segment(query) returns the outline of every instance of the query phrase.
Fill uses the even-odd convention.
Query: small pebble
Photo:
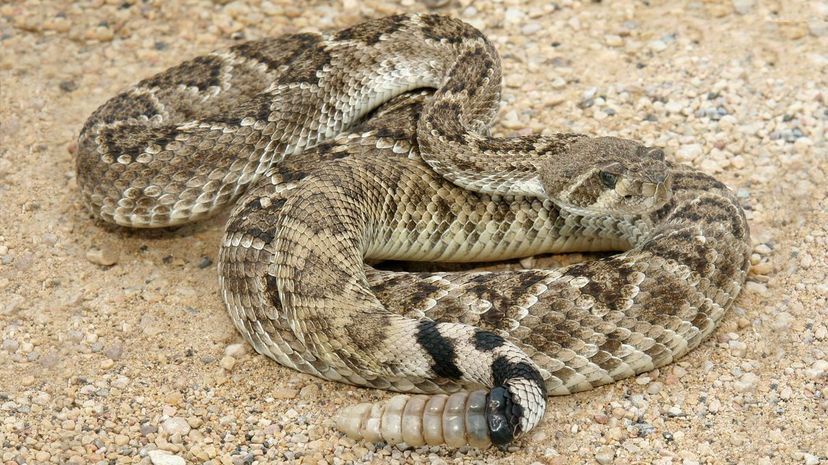
[[[741,15],[745,15],[751,12],[756,4],[756,0],[732,0],[733,7],[736,12]]]
[[[78,87],[77,83],[75,81],[71,80],[64,80],[59,83],[59,88],[63,91],[68,93],[73,91],[77,89]]]
[[[164,421],[161,425],[161,429],[165,432],[170,435],[176,434],[185,435],[191,430],[191,428],[186,419],[181,417],[172,417]]]
[[[220,361],[220,366],[224,369],[228,371],[232,370],[235,365],[236,361],[237,360],[233,357],[229,356],[224,356]]]
[[[745,393],[751,392],[755,391],[759,380],[759,376],[749,372],[742,375],[739,380],[735,382],[735,386],[737,391]]]
[[[243,355],[247,353],[248,348],[247,344],[241,343],[233,344],[228,345],[225,349],[225,355],[230,357],[239,358],[243,356]]]
[[[4,339],[1,346],[0,347],[3,350],[7,352],[12,353],[16,352],[19,346],[19,342],[14,339]]]
[[[305,386],[299,391],[299,397],[304,400],[314,400],[318,398],[320,393],[320,388],[316,383],[312,383]]]
[[[828,19],[813,18],[808,21],[808,29],[810,34],[815,37],[822,37],[828,35]]]
[[[817,360],[810,368],[806,370],[806,375],[811,378],[817,379],[825,377],[828,375],[828,360]]]
[[[140,433],[145,436],[149,434],[156,433],[158,432],[158,428],[156,426],[149,423],[142,423],[139,428]]]
[[[41,391],[37,393],[32,397],[32,403],[37,405],[44,406],[48,404],[52,396],[45,392]]]
[[[659,393],[664,385],[660,382],[651,382],[647,387],[647,393],[651,395],[655,395]]]
[[[615,457],[615,450],[610,447],[602,447],[595,453],[595,459],[598,463],[602,465],[606,465],[612,463]]]
[[[123,353],[123,344],[119,342],[115,342],[107,347],[104,351],[104,355],[113,360],[119,360]]]
[[[87,260],[94,264],[105,266],[111,266],[117,263],[119,258],[119,254],[118,250],[112,247],[105,246],[101,248],[91,248],[86,253]]]
[[[282,387],[278,387],[269,393],[274,399],[280,399],[287,400],[297,398],[299,391],[298,389]]]
[[[608,46],[615,47],[620,47],[624,45],[624,41],[623,40],[620,36],[614,34],[610,34],[605,36],[605,42]]]
[[[177,455],[170,454],[169,452],[160,450],[152,450],[147,453],[153,465],[186,465],[185,459]]]
[[[656,52],[661,52],[667,49],[667,45],[664,41],[660,40],[655,40],[648,43],[649,48]]]
[[[697,144],[688,144],[682,146],[676,151],[676,155],[679,161],[687,163],[692,161],[702,154],[703,145]]]

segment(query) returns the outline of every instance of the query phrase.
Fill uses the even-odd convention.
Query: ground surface
[[[429,8],[413,0],[314,2],[300,8],[291,0],[242,2],[71,1],[4,2],[0,9],[0,447],[3,463],[150,463],[176,463],[176,459],[151,450],[162,449],[195,463],[503,463],[828,464],[828,322],[827,193],[828,59],[828,3],[821,1],[579,1],[455,0],[435,10],[464,18],[489,34],[504,57],[506,86],[498,131],[503,134],[566,131],[625,136],[669,148],[670,156],[713,174],[737,191],[747,210],[755,243],[754,268],[745,291],[714,337],[675,366],[588,393],[552,400],[544,423],[507,452],[377,447],[351,441],[332,431],[331,416],[343,405],[388,394],[326,382],[285,369],[242,346],[220,300],[214,264],[224,217],[172,231],[134,232],[95,223],[81,206],[74,173],[73,144],[87,115],[120,89],[186,58],[245,39],[352,24],[365,18]]]

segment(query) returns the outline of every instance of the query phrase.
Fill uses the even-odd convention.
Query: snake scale
[[[421,395],[396,397],[384,405],[362,404],[344,409],[338,427],[355,437],[394,443],[488,446],[506,444],[541,421],[548,397],[584,390],[660,367],[681,357],[711,333],[742,287],[749,267],[749,231],[744,214],[731,192],[720,182],[692,168],[665,161],[663,151],[627,140],[571,134],[497,139],[488,133],[500,99],[501,67],[497,51],[477,29],[445,16],[410,14],[371,20],[331,34],[303,33],[248,42],[192,59],[144,80],[109,100],[90,116],[78,137],[77,180],[85,203],[97,218],[128,227],[167,227],[203,219],[232,204],[219,256],[219,285],[233,323],[256,350],[286,366],[330,380]],[[491,272],[393,272],[371,268],[364,261],[399,260],[475,262],[572,251],[616,251],[620,254],[558,269]]]

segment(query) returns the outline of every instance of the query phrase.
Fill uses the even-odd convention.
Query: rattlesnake
[[[749,265],[749,230],[739,203],[722,183],[692,168],[664,161],[664,152],[629,141],[572,134],[497,139],[487,134],[499,103],[501,72],[499,57],[491,44],[476,28],[443,16],[411,14],[373,20],[330,34],[303,33],[248,42],[191,60],[142,81],[105,103],[89,118],[80,133],[77,167],[80,190],[91,212],[105,221],[132,227],[163,227],[199,220],[234,202],[219,254],[220,289],[234,324],[255,349],[284,365],[322,378],[365,386],[432,395],[394,398],[386,407],[366,405],[346,409],[338,424],[352,436],[395,442],[482,446],[507,443],[542,420],[547,397],[588,389],[664,365],[687,353],[709,335],[742,288]],[[560,269],[493,272],[390,272],[367,267],[364,260],[484,261],[551,252],[621,250],[625,253]],[[483,385],[491,391],[465,391]]]

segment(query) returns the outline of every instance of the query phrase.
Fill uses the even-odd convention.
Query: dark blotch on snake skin
[[[450,379],[461,379],[462,373],[456,364],[456,354],[453,341],[442,336],[437,329],[437,323],[429,320],[421,320],[417,326],[416,339],[418,343],[429,355],[433,359],[432,370],[438,376]]]
[[[260,228],[255,227],[247,230],[246,234],[261,240],[266,244],[268,244],[273,240],[274,236],[270,232],[261,230]]]
[[[470,39],[485,39],[482,33],[475,29],[466,27],[463,23],[458,20],[452,18],[448,18],[432,15],[425,15],[420,18],[423,25],[422,30],[423,34],[428,38],[437,41],[445,42],[451,44],[457,44]]]
[[[498,335],[486,331],[476,330],[473,338],[475,349],[482,351],[489,352],[501,346],[505,343],[505,339]]]
[[[343,30],[337,33],[334,37],[337,40],[347,40],[360,41],[370,46],[379,42],[383,35],[389,34],[398,31],[407,18],[407,16],[401,15],[395,15],[367,23],[360,24]]]
[[[508,360],[505,357],[501,356],[495,359],[492,364],[492,375],[495,386],[500,386],[507,380],[524,379],[533,381],[542,386],[545,386],[540,373],[534,367],[524,362],[519,362],[515,363]]]
[[[207,55],[194,58],[148,79],[141,81],[137,86],[151,89],[156,87],[163,88],[173,88],[179,85],[183,85],[187,87],[196,87],[201,93],[211,87],[219,86],[221,82],[221,70],[224,62],[223,58],[217,56]]]
[[[322,40],[318,35],[310,33],[302,33],[278,38],[276,40],[266,39],[248,42],[234,46],[230,50],[237,55],[266,64],[270,69],[277,70],[284,66],[290,66],[308,50],[316,46]]]
[[[136,126],[128,135],[106,128],[101,131],[100,137],[101,139],[100,144],[109,152],[114,154],[118,157],[124,156],[129,157],[128,163],[132,163],[140,154],[144,153],[147,147],[150,143],[155,144],[163,148],[169,143],[175,140],[176,135],[180,133],[177,128],[171,127],[149,128],[141,126]]]

